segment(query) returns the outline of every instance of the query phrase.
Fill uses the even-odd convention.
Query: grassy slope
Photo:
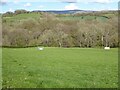
[[[0,89],[2,89],[2,48],[0,46]]]
[[[101,16],[77,16],[75,17],[71,16],[67,16],[65,17],[58,17],[62,20],[83,20],[81,19],[86,20],[95,20],[95,18],[98,20],[106,21],[108,19]]]
[[[39,14],[34,13],[30,13],[28,14],[20,14],[10,17],[3,17],[3,19],[4,19],[8,22],[13,22],[17,20],[20,20],[30,18],[36,18],[36,19],[41,17],[41,15]]]
[[[30,18],[36,18],[36,19],[41,17],[41,14],[31,13],[27,13],[29,14],[20,14],[10,17],[5,17],[2,19],[4,19],[8,22],[12,22],[10,21],[15,22],[13,21],[20,20]],[[91,19],[91,20],[96,18],[96,19],[104,21],[108,20],[104,17],[100,16],[75,16],[77,17],[69,16],[65,16],[63,17],[57,17],[60,18],[62,20],[81,20],[82,18],[86,20],[87,19]],[[109,14],[104,15],[106,16]]]
[[[10,49],[4,48],[3,51],[3,78],[4,82],[3,83],[3,87],[43,87],[47,88],[54,87],[81,87],[117,87],[118,77],[118,61],[117,56],[118,58],[117,52],[118,54],[117,49],[111,49],[110,51],[106,51],[102,49],[91,49],[67,48],[69,49],[63,48],[45,48],[45,50],[44,51],[40,51],[36,48]]]

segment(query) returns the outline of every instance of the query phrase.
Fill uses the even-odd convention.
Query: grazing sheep
[[[105,50],[110,50],[110,47],[104,47]]]
[[[42,51],[44,48],[42,47],[37,47],[39,48],[37,49]]]

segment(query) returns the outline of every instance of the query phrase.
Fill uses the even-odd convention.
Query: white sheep
[[[39,48],[37,49],[42,51],[44,48],[42,47],[37,47]]]
[[[110,47],[104,47],[105,50],[110,50]]]

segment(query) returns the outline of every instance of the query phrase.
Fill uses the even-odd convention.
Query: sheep
[[[110,47],[104,47],[105,50],[110,50]]]
[[[38,47],[38,50],[42,51],[44,48],[42,47]]]

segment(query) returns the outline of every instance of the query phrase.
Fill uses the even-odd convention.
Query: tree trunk
[[[60,41],[59,43],[59,47],[62,47],[62,45]]]
[[[106,48],[108,46],[107,37],[106,39]]]
[[[103,47],[103,43],[104,45],[103,40],[103,34],[101,38],[102,43],[102,47]]]

